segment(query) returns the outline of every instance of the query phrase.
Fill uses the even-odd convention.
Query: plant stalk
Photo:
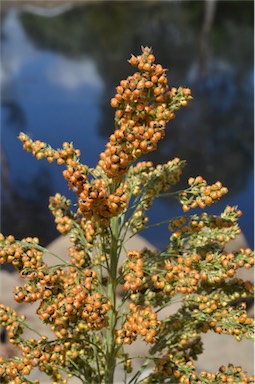
[[[112,306],[109,312],[109,324],[107,328],[106,335],[106,356],[105,379],[105,384],[114,384],[114,373],[116,365],[116,356],[115,333],[115,328],[117,319],[116,298],[117,273],[118,255],[118,217],[111,218],[111,228],[112,234],[110,251],[109,270],[107,293],[108,297],[112,304]]]

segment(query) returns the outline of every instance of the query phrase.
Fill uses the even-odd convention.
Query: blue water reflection
[[[2,187],[4,208],[3,231],[15,232],[14,223],[8,221],[9,212],[15,205],[15,197],[19,197],[21,203],[29,197],[46,205],[46,197],[43,192],[53,194],[58,191],[71,197],[62,176],[60,167],[37,161],[21,149],[17,136],[20,130],[25,131],[34,139],[45,141],[54,147],[60,147],[63,141],[72,141],[82,152],[82,160],[91,167],[97,163],[99,153],[103,150],[108,135],[113,129],[113,112],[108,105],[118,81],[132,71],[126,63],[131,52],[137,53],[140,45],[154,45],[156,54],[166,67],[172,67],[169,76],[174,86],[181,84],[192,88],[195,99],[189,107],[178,115],[160,148],[159,154],[151,156],[154,162],[164,162],[177,155],[188,160],[185,176],[201,174],[210,181],[222,180],[232,192],[217,206],[213,207],[212,212],[219,213],[226,204],[239,205],[244,214],[239,222],[251,246],[253,242],[253,72],[252,58],[253,53],[246,39],[248,33],[253,33],[253,29],[245,30],[244,40],[236,43],[243,46],[242,57],[235,61],[236,53],[230,46],[228,54],[224,57],[217,44],[210,46],[214,57],[208,61],[203,75],[199,63],[196,40],[198,27],[187,23],[187,2],[155,5],[156,13],[151,12],[154,2],[133,2],[130,13],[134,12],[136,4],[148,11],[147,28],[142,31],[139,25],[131,24],[128,37],[123,34],[123,45],[117,43],[110,52],[106,35],[111,33],[107,28],[96,37],[95,30],[91,29],[92,22],[99,21],[99,5],[74,5],[53,17],[37,16],[40,10],[29,12],[13,7],[7,8],[3,17],[2,34],[2,148],[5,164]],[[40,220],[26,202],[25,207],[11,216],[22,223],[17,230],[18,234],[30,235],[25,217],[29,216],[37,225],[32,225],[39,233],[50,217],[44,217]],[[151,210],[151,223],[181,214],[180,207],[173,202],[165,199],[155,203]],[[143,234],[159,248],[166,244],[168,237],[167,229],[154,228]],[[79,23],[80,13],[91,22],[82,26],[86,40],[76,47],[78,34],[68,35],[68,25],[73,32],[75,21]],[[237,20],[233,19],[227,33],[236,34],[239,27]],[[163,17],[170,6],[176,18],[172,20]],[[67,25],[67,33],[62,36],[57,32],[62,22]],[[222,24],[215,23],[215,39],[222,31]],[[197,7],[189,5],[191,11],[201,12],[199,2],[195,2]],[[167,42],[175,36],[173,47],[166,51]],[[48,242],[57,235],[53,230],[44,241]],[[74,52],[68,51],[69,47],[65,40],[69,40]],[[56,30],[51,26],[56,22]],[[96,44],[90,43],[93,37]],[[115,7],[120,9],[117,1]],[[165,40],[161,42],[162,33]],[[225,36],[225,44],[229,44]]]

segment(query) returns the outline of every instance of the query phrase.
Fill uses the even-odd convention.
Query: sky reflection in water
[[[220,180],[230,188],[230,195],[218,204],[210,208],[209,213],[220,213],[226,204],[239,205],[244,214],[240,222],[242,228],[251,246],[253,241],[253,139],[253,82],[252,49],[249,55],[250,62],[242,60],[236,63],[230,49],[227,57],[217,54],[216,45],[211,47],[213,59],[208,61],[207,75],[203,77],[199,71],[198,53],[194,49],[197,38],[195,29],[185,35],[181,10],[177,11],[178,22],[164,20],[164,29],[169,36],[163,42],[152,33],[157,30],[162,10],[159,6],[155,19],[151,15],[147,32],[135,31],[132,24],[129,38],[131,42],[121,45],[111,52],[103,47],[104,36],[97,37],[101,45],[96,43],[95,30],[90,31],[88,23],[83,25],[88,39],[78,53],[71,54],[59,44],[52,48],[52,42],[59,40],[59,36],[47,37],[47,28],[43,24],[47,18],[39,18],[42,27],[33,35],[28,24],[38,17],[30,13],[23,13],[14,8],[8,10],[4,16],[2,27],[3,40],[2,45],[2,145],[7,159],[9,170],[8,176],[13,196],[30,196],[36,200],[44,200],[36,185],[39,181],[51,195],[58,191],[72,198],[61,175],[61,167],[37,161],[21,149],[21,145],[16,138],[19,131],[25,131],[34,139],[45,141],[54,147],[60,147],[63,141],[72,141],[82,152],[81,160],[92,167],[97,163],[99,153],[103,150],[108,136],[113,129],[113,112],[109,106],[109,99],[114,93],[114,88],[122,78],[133,72],[126,62],[131,52],[138,53],[140,45],[152,45],[158,60],[171,69],[169,75],[170,85],[182,85],[191,87],[195,99],[189,107],[179,113],[169,129],[166,139],[159,145],[159,152],[151,157],[154,162],[164,162],[175,156],[187,159],[188,163],[183,180],[187,176],[201,174],[211,182]],[[156,201],[151,210],[151,222],[163,221],[172,216],[182,214],[180,207],[173,202],[167,199]],[[168,231],[159,227],[147,231],[143,235],[160,248],[168,242]],[[88,18],[96,17],[91,7],[84,6],[77,10]],[[176,36],[175,44],[166,53],[165,46],[172,36]],[[5,205],[11,191],[3,185],[3,201]],[[186,35],[185,43],[190,57],[188,62],[181,48]],[[23,223],[27,208],[16,217]],[[3,229],[8,229],[11,224],[3,217]],[[67,22],[67,35],[63,36],[63,40],[76,37],[68,34]],[[244,60],[250,47],[243,47]],[[55,237],[57,233],[51,233],[49,241]],[[24,234],[29,235],[28,230],[24,225]],[[89,38],[95,38],[94,46]],[[56,22],[64,15],[58,15]],[[51,23],[55,23],[55,18],[51,19]],[[42,40],[43,32],[46,37]],[[70,12],[75,12],[75,7]]]

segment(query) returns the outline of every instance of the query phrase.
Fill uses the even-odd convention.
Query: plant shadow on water
[[[2,175],[2,230],[5,234],[12,233],[16,237],[39,235],[42,244],[47,244],[57,237],[52,216],[47,211],[48,196],[60,192],[71,198],[72,191],[68,191],[58,166],[48,168],[45,162],[38,162],[22,150],[17,137],[19,131],[24,131],[33,138],[48,142],[54,147],[61,147],[63,141],[72,141],[81,151],[81,160],[90,166],[95,165],[110,133],[114,130],[113,123],[114,113],[109,102],[120,79],[130,74],[129,64],[123,65],[132,52],[136,55],[142,45],[152,46],[159,62],[170,69],[168,76],[171,87],[180,84],[191,88],[194,99],[186,109],[169,126],[165,139],[159,146],[157,153],[148,157],[155,163],[163,163],[176,156],[187,159],[187,165],[182,178],[184,187],[188,175],[203,175],[209,183],[219,180],[229,188],[229,193],[218,206],[208,210],[217,214],[228,204],[237,205],[244,213],[239,223],[251,247],[253,242],[253,212],[252,208],[253,181],[253,2],[199,2],[107,2],[59,4],[31,6],[29,2],[10,6],[5,1],[2,11]],[[181,208],[173,200],[165,199],[157,202],[151,209],[151,224],[181,214]],[[168,239],[167,227],[149,230],[143,234],[156,246],[162,248]]]

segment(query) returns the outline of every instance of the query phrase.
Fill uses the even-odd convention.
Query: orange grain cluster
[[[227,366],[221,366],[217,372],[213,373],[209,371],[203,370],[199,373],[196,372],[196,368],[192,360],[188,360],[184,357],[177,357],[175,354],[169,353],[161,359],[155,360],[155,366],[154,373],[150,377],[150,379],[157,379],[158,377],[165,378],[173,377],[177,382],[186,384],[195,383],[238,383],[243,384],[250,383],[254,383],[254,376],[248,376],[246,372],[240,367],[236,367],[231,364]],[[145,384],[151,382],[145,378],[144,381]]]
[[[23,328],[20,323],[20,320],[24,320],[24,316],[23,318],[18,318],[18,316],[17,312],[8,306],[3,305],[5,304],[0,304],[0,325],[6,327],[10,343],[14,344],[18,344],[20,340],[20,336],[23,332]]]
[[[124,277],[125,282],[123,286],[124,290],[136,291],[140,290],[143,286],[143,275],[144,277],[143,268],[143,259],[140,254],[140,252],[134,250],[130,250],[127,254],[127,258],[128,258],[126,267],[127,271],[128,271]]]
[[[4,361],[1,357],[0,359],[0,377],[4,378],[5,379],[4,383],[24,384],[28,383],[27,379],[23,376],[26,376],[30,374],[32,369],[33,369],[33,366],[29,358],[22,359],[18,359],[10,361]],[[39,384],[39,380],[37,379],[32,383],[35,384]]]
[[[151,344],[155,343],[157,334],[161,325],[161,321],[157,320],[157,313],[153,312],[151,307],[145,307],[137,306],[132,302],[129,307],[131,314],[126,316],[126,321],[123,325],[122,329],[116,331],[116,344],[130,344],[136,339],[138,335],[141,335],[143,340]]]
[[[110,218],[118,215],[122,211],[126,208],[128,199],[128,195],[124,191],[123,187],[120,186],[115,189],[113,193],[109,193],[109,189],[107,183],[104,179],[100,178],[91,181],[91,183],[84,184],[83,189],[79,196],[78,203],[79,207],[77,213],[82,215],[88,219],[93,219],[96,221],[106,225],[109,225]]]
[[[142,54],[136,57],[132,56],[129,62],[133,66],[137,67],[139,71],[130,76],[126,80],[122,80],[116,88],[117,93],[111,100],[111,106],[116,108],[115,119],[116,125],[116,129],[110,137],[110,141],[106,145],[106,150],[100,156],[99,165],[110,178],[119,181],[126,172],[129,165],[142,155],[154,151],[157,147],[158,141],[164,137],[167,122],[175,117],[174,111],[187,104],[190,97],[190,89],[186,88],[177,88],[168,89],[166,71],[160,64],[154,64],[155,58],[150,48],[146,47],[142,49]]]
[[[49,162],[57,161],[59,165],[65,164],[66,168],[63,172],[63,176],[68,182],[69,188],[73,190],[78,196],[78,205],[77,214],[81,215],[87,219],[92,219],[95,221],[108,226],[111,218],[117,215],[126,208],[128,197],[121,186],[110,188],[107,182],[102,177],[93,178],[89,183],[88,176],[88,167],[79,162],[80,151],[73,148],[72,144],[64,142],[63,149],[55,150],[46,144],[38,140],[33,142],[26,134],[22,133],[18,136],[23,143],[23,148],[35,155],[37,159],[47,158]],[[58,215],[57,222],[57,229],[63,234],[67,234],[71,228],[71,222],[70,217],[63,215]],[[59,193],[54,198],[59,200]]]
[[[42,260],[42,253],[36,249],[38,239],[26,238],[18,242],[11,236],[5,237],[0,233],[1,253],[0,263],[4,263],[7,260],[13,264],[15,268],[19,270],[21,278],[27,278],[28,282],[20,286],[16,286],[14,290],[14,299],[21,304],[23,302],[30,303],[41,300],[37,313],[42,321],[52,324],[56,337],[73,336],[81,331],[77,326],[79,319],[83,329],[100,329],[106,326],[107,322],[107,313],[111,307],[111,302],[95,289],[98,284],[97,272],[88,268],[84,268],[82,274],[77,272],[75,268],[67,265],[66,268],[50,268]],[[2,321],[7,321],[7,314],[3,314]],[[16,327],[20,324],[16,321],[12,321]],[[14,312],[10,312],[10,317],[16,316]],[[4,309],[2,308],[0,315]]]
[[[238,269],[243,267],[250,269],[254,264],[254,259],[252,251],[248,247],[248,249],[233,253],[222,252],[217,254],[210,252],[205,253],[203,256],[199,253],[189,254],[184,254],[171,261],[166,261],[165,266],[165,274],[152,274],[151,279],[155,288],[155,289],[164,291],[166,295],[174,296],[177,293],[188,294],[196,292],[202,289],[203,284],[223,284],[224,281],[227,280],[235,275]],[[249,287],[248,282],[246,287],[243,292],[243,296],[253,294],[252,285]],[[239,284],[236,280],[234,284]]]
[[[1,247],[0,254],[0,264],[7,262],[12,263],[14,267],[20,271],[24,268],[29,268],[35,271],[44,265],[44,263],[42,260],[42,252],[36,248],[39,242],[38,238],[34,237],[34,238],[29,237],[25,238],[20,241],[16,241],[13,235],[10,235],[6,237],[0,232],[0,243]]]
[[[56,270],[57,281],[53,284],[45,278],[43,271],[39,272],[39,278],[47,282],[43,283],[45,287],[40,305],[37,312],[41,320],[51,324],[57,338],[74,337],[81,332],[91,329],[98,330],[107,325],[107,313],[111,306],[110,302],[99,292],[93,291],[94,287],[97,283],[97,276],[96,272],[88,268],[84,269],[83,278],[70,267],[68,271],[62,270]],[[40,283],[43,284],[41,280]]]
[[[188,212],[192,208],[201,207],[199,208],[203,209],[207,206],[211,206],[212,204],[216,202],[224,195],[228,193],[228,189],[222,186],[222,183],[218,181],[212,185],[208,185],[206,181],[200,176],[195,177],[197,178],[189,177],[188,184],[190,185],[190,189],[180,194],[180,200],[184,212]]]

